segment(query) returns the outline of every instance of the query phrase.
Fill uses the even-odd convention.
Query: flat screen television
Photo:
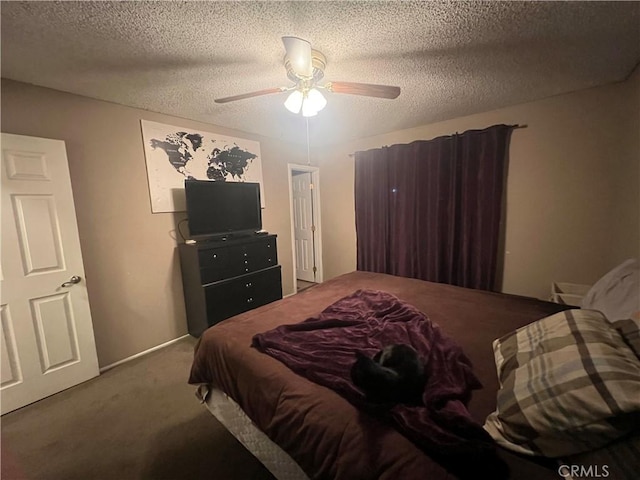
[[[198,180],[185,180],[185,191],[189,230],[192,238],[199,239],[210,237],[247,234],[256,232],[262,229],[260,187],[259,183]]]

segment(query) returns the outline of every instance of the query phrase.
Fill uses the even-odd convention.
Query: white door
[[[314,239],[313,206],[311,184],[311,172],[294,172],[293,171],[292,183],[295,251],[296,257],[296,278],[315,283]]]
[[[2,215],[0,308],[1,312],[1,413],[6,413],[94,377],[99,373],[93,330],[85,281],[65,146],[63,141],[7,134],[1,134],[1,211]]]

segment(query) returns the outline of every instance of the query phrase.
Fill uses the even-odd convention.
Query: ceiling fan
[[[287,72],[287,77],[295,84],[288,87],[275,87],[244,94],[215,99],[215,103],[225,103],[265,95],[291,91],[285,103],[287,109],[296,114],[302,112],[303,116],[307,117],[315,115],[326,106],[327,101],[318,89],[323,89],[335,93],[348,94],[391,99],[397,98],[401,92],[400,87],[394,86],[348,82],[331,82],[320,84],[324,76],[324,70],[326,66],[326,58],[322,53],[311,48],[311,44],[303,39],[291,36],[282,37],[285,49],[284,65]]]

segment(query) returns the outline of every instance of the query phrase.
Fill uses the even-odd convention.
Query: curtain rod
[[[513,125],[512,128],[515,129],[527,128],[529,126],[525,124],[523,125],[515,124],[517,125]],[[351,153],[347,155],[350,157],[354,157],[355,155],[355,153]],[[386,147],[386,144],[385,146],[382,147]],[[455,133],[458,134],[458,132]]]

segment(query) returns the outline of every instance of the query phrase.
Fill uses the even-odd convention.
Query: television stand
[[[225,319],[282,298],[281,269],[277,257],[276,235],[267,233],[259,235],[251,233],[247,235],[235,236],[227,236],[225,240],[205,240],[178,245],[189,334],[198,337],[207,328]]]

